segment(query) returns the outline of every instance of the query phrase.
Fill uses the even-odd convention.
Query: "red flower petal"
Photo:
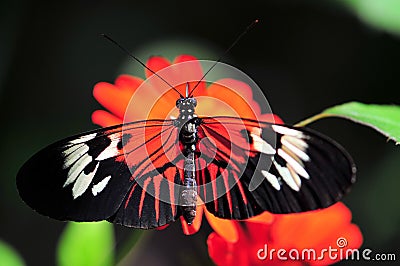
[[[274,114],[261,114],[259,117],[259,121],[269,122],[271,123],[280,124],[284,124],[283,120],[278,116]]]
[[[239,244],[233,244],[229,242],[226,242],[224,238],[215,233],[211,233],[207,240],[208,250],[210,256],[216,264],[220,266],[225,265],[223,266],[246,265],[250,265],[246,252],[241,252],[240,253],[241,248],[244,251],[246,250],[246,246]],[[239,248],[239,253],[238,251]]]
[[[226,242],[234,243],[238,241],[238,232],[237,230],[234,222],[230,220],[218,218],[213,215],[206,210],[204,211],[205,215],[210,225],[216,233],[220,236],[224,238]]]
[[[129,91],[132,95],[136,89],[142,84],[143,80],[143,79],[129,75],[119,75],[115,81],[115,85],[120,89],[122,90]]]
[[[248,219],[244,220],[244,222],[255,223],[270,224],[273,222],[274,222],[276,216],[273,214],[269,212],[263,212],[262,214],[252,217]]]
[[[194,61],[192,62],[194,63],[190,64],[190,68],[185,69],[185,73],[184,74],[187,81],[195,80],[195,82],[190,82],[189,91],[189,92],[194,89],[194,86],[196,86],[198,82],[203,76],[203,71],[200,63],[197,59],[196,57],[189,55],[181,55],[177,57],[176,57],[173,63],[174,64],[190,61]],[[200,82],[194,92],[194,96],[205,95],[207,94],[206,90],[206,86],[205,82]],[[178,90],[185,96],[183,92],[184,88],[182,89]]]
[[[198,60],[195,56],[189,55],[180,55],[178,56],[174,59],[173,64],[174,64],[190,61],[198,61]],[[204,72],[201,70],[200,68],[200,72]],[[188,70],[191,71],[193,70]]]
[[[217,113],[213,115],[224,115],[239,116],[244,118],[248,118],[257,119],[256,115],[260,115],[261,111],[259,106],[257,102],[252,98],[252,92],[250,87],[245,83],[237,80],[229,79],[222,79],[210,85],[207,90],[209,97],[220,100],[220,102],[215,101],[215,107],[210,110]]]
[[[108,112],[101,110],[96,110],[92,115],[92,119],[93,123],[99,125],[103,127],[107,127],[115,125],[122,124],[122,120],[119,118]]]
[[[163,57],[157,56],[154,56],[150,57],[146,64],[146,66],[155,72],[157,72],[164,68],[169,66],[171,65],[170,61]],[[153,73],[147,69],[145,69],[145,74],[147,79],[153,75]]]
[[[132,95],[132,92],[128,90],[119,90],[116,86],[106,82],[100,82],[95,85],[93,92],[93,94],[97,101],[101,104],[107,109],[111,111],[114,115],[122,120],[129,102]]]
[[[191,235],[198,232],[200,228],[202,220],[203,214],[204,205],[200,204],[196,206],[196,215],[191,225],[187,224],[182,215],[180,218],[183,232],[185,235]]]
[[[176,73],[173,72],[174,68],[169,68],[161,73],[156,73],[165,80],[164,82],[161,78],[155,76],[149,70],[145,69],[146,76],[148,79],[146,82],[151,86],[147,89],[151,89],[153,94],[154,93],[160,96],[160,97],[157,103],[149,103],[154,105],[158,104],[160,109],[165,109],[166,107],[168,113],[172,108],[175,108],[175,103],[177,99],[177,94],[170,86],[166,84],[165,81],[173,87],[177,87],[176,84]],[[161,70],[171,66],[171,64],[169,60],[163,57],[157,56],[153,56],[147,61],[146,65],[155,72],[159,72]],[[154,110],[155,112],[164,111],[164,110]],[[184,87],[181,91],[181,95],[184,90]],[[165,117],[158,117],[161,118],[167,118]]]
[[[349,225],[351,221],[351,212],[343,203],[339,202],[326,209],[301,213],[282,215],[276,215],[276,220],[274,224],[274,228],[272,231],[272,236],[278,243],[296,243],[296,247],[303,248],[314,246],[334,233]],[[317,234],[314,232],[320,232]]]

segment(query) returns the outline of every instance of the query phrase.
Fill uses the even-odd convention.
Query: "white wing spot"
[[[66,148],[63,152],[62,150],[62,156],[65,157],[66,157],[73,153],[78,149],[84,146],[86,144],[79,144],[75,145],[67,144],[67,145],[63,147]]]
[[[280,165],[275,161],[273,161],[274,164],[279,173],[282,177],[282,178],[289,187],[296,191],[299,191],[300,189],[300,188],[296,183],[289,170],[289,169]]]
[[[93,178],[97,171],[99,165],[98,161],[95,168],[95,169],[87,175],[82,171],[79,175],[72,189],[72,194],[74,199],[75,199],[80,196],[86,191],[93,179]]]
[[[272,125],[272,127],[274,131],[283,135],[287,135],[292,136],[299,138],[303,138],[304,136],[304,134],[300,131],[286,127],[278,125]]]
[[[286,135],[281,137],[287,140],[292,144],[299,148],[300,149],[304,151],[305,150],[308,148],[308,144],[302,139],[295,137]]]
[[[301,188],[301,178],[299,176],[291,166],[290,164],[286,164],[286,166],[289,170],[290,174],[291,174],[293,179],[299,188],[300,186]]]
[[[90,140],[95,138],[97,134],[98,133],[94,133],[86,135],[85,135],[78,138],[74,140],[69,141],[70,144],[77,144],[89,141]]]
[[[91,162],[92,162],[92,156],[87,155],[89,154],[85,154],[69,169],[68,173],[68,177],[66,181],[63,186],[64,187],[75,181],[86,166]]]
[[[252,136],[253,141],[253,145],[254,149],[260,152],[265,154],[274,155],[276,152],[274,148],[268,143],[259,136],[253,133],[250,133],[251,138]]]
[[[267,171],[263,170],[261,170],[261,172],[263,175],[268,181],[276,190],[280,190],[281,187],[279,181],[276,176],[272,174]]]
[[[82,158],[82,156],[86,154],[89,150],[89,148],[88,146],[84,144],[80,144],[77,149],[73,150],[71,154],[70,152],[68,155],[67,151],[71,151],[72,147],[63,152],[64,157],[65,156],[64,160],[63,169],[66,169]]]
[[[296,155],[303,161],[310,161],[310,157],[305,152],[308,146],[306,142],[300,139],[295,138],[290,136],[282,136],[281,141],[282,145],[283,145]]]
[[[108,176],[103,179],[103,180],[98,183],[94,185],[93,184],[92,190],[92,194],[95,196],[100,193],[100,192],[104,190],[108,183],[111,178],[111,175]]]
[[[278,155],[280,155],[297,173],[305,178],[309,179],[310,177],[309,175],[302,165],[293,158],[283,150],[282,149],[278,149]]]

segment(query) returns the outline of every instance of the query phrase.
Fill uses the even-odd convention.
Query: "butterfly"
[[[48,146],[37,153],[22,166],[17,175],[17,186],[20,196],[28,205],[39,213],[60,220],[85,221],[97,221],[104,220],[130,227],[143,229],[156,228],[170,223],[182,216],[190,225],[196,216],[196,204],[203,203],[209,212],[220,218],[242,220],[258,215],[265,211],[280,214],[309,211],[328,207],[341,199],[355,181],[356,169],[353,160],[346,150],[334,141],[311,129],[267,122],[247,118],[226,116],[204,117],[196,115],[197,102],[187,84],[185,97],[179,93],[176,103],[179,114],[177,118],[144,120],[103,128],[66,138]]]

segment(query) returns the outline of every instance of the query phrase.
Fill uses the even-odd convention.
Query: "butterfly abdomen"
[[[194,152],[191,152],[184,160],[184,178],[183,187],[181,191],[180,205],[182,206],[182,214],[187,223],[191,224],[196,215],[197,195],[197,185],[195,177],[195,172],[196,170],[194,160]]]

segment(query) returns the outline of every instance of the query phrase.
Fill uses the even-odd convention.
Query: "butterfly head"
[[[194,98],[181,98],[176,101],[176,107],[181,110],[182,109],[194,109],[197,105],[197,100]]]

